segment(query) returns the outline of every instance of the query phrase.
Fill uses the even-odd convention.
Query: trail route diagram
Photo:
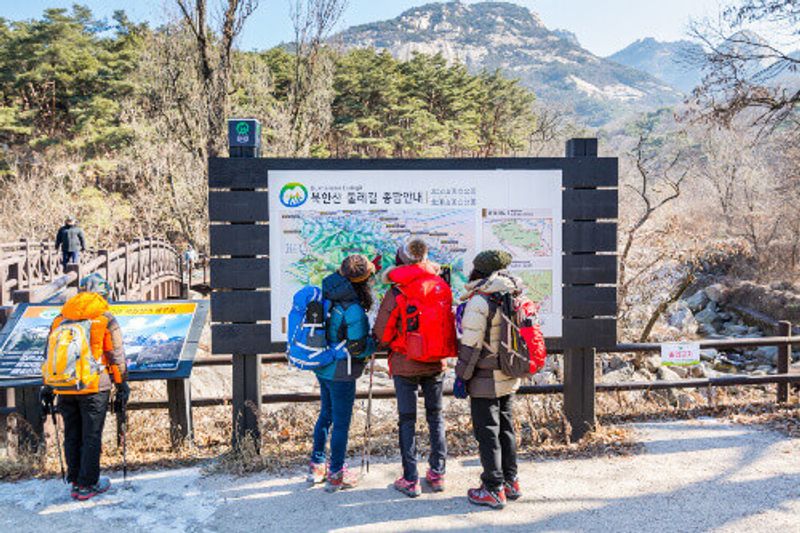
[[[438,263],[451,266],[453,291],[462,292],[466,279],[467,266],[476,251],[474,210],[462,209],[450,210],[418,209],[400,211],[394,210],[354,211],[282,212],[280,220],[282,239],[282,260],[285,266],[282,271],[281,287],[287,287],[289,296],[306,284],[319,285],[324,277],[336,270],[346,256],[355,253],[362,253],[371,258],[381,254],[384,269],[393,265],[397,248],[411,235],[422,237],[429,246],[429,258]],[[383,293],[382,282],[377,281],[378,292]]]

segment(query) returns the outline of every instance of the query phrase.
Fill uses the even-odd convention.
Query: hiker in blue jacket
[[[367,313],[372,305],[371,282],[376,269],[374,264],[361,254],[346,256],[338,271],[326,277],[322,283],[323,298],[331,302],[331,308],[327,323],[328,346],[335,346],[344,341],[350,357],[338,360],[315,371],[320,387],[321,403],[319,416],[315,427],[308,481],[315,484],[327,480],[326,490],[332,492],[356,486],[358,479],[357,474],[348,470],[345,460],[348,437],[356,391],[356,380],[362,375],[365,365],[365,359],[375,350],[375,343],[369,334],[370,328]],[[330,464],[326,465],[326,442],[330,437]]]

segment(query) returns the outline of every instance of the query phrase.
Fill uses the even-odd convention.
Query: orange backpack
[[[52,387],[57,394],[90,394],[98,392],[100,377],[106,370],[103,358],[102,341],[106,326],[102,321],[82,320],[68,320],[58,316],[52,327],[48,338],[46,359],[42,367],[43,383]],[[101,339],[98,347],[93,340],[93,334]]]

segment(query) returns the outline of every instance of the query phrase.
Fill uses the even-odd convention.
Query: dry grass
[[[515,400],[515,417],[521,457],[536,459],[555,459],[637,454],[641,449],[627,424],[633,422],[713,416],[737,423],[761,425],[793,437],[800,437],[800,407],[794,394],[793,404],[776,407],[772,388],[735,388],[685,391],[694,403],[689,407],[677,408],[661,393],[599,394],[597,406],[598,427],[578,443],[568,442],[569,427],[562,415],[561,395],[521,396]],[[166,410],[130,413],[128,440],[129,470],[202,464],[209,474],[221,473],[241,475],[257,472],[279,472],[305,463],[310,452],[311,436],[317,413],[317,404],[293,404],[262,411],[260,418],[262,444],[258,454],[252,441],[235,450],[230,449],[231,422],[229,406],[195,409],[195,441],[173,451],[169,441],[169,420]],[[38,455],[19,455],[15,458],[0,458],[0,480],[16,480],[32,477],[54,477],[59,475],[59,465],[51,426],[46,450]],[[477,447],[472,431],[467,400],[444,399],[449,455],[454,456],[477,455]],[[380,414],[373,416],[372,455],[376,457],[397,457],[396,418],[391,400],[380,400]],[[357,468],[360,464],[365,441],[366,402],[358,401],[355,408],[350,438],[351,464]],[[110,414],[106,424],[102,464],[105,469],[117,470],[122,467],[121,450],[116,447],[114,417]],[[420,454],[425,454],[429,446],[421,407],[418,420]]]

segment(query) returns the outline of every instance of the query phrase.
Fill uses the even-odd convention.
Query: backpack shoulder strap
[[[491,330],[493,322],[497,312],[500,305],[492,295],[480,294],[480,296],[484,297],[486,300],[489,308],[489,312],[487,318],[487,325],[485,333],[484,340],[485,344],[489,345],[491,341]]]

